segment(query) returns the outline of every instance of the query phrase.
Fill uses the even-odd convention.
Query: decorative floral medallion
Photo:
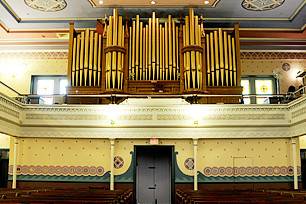
[[[114,159],[114,168],[119,169],[122,167],[123,167],[124,163],[124,162],[123,158],[119,156],[115,156]]]
[[[67,6],[67,4],[65,0],[24,0],[26,5],[32,8],[40,11],[49,12],[54,12],[62,10]]]
[[[184,163],[185,168],[189,170],[193,170],[194,168],[194,159],[192,158],[187,158]]]
[[[259,11],[271,10],[276,8],[282,5],[285,1],[286,0],[244,0],[242,3],[242,7],[246,9],[246,10]]]

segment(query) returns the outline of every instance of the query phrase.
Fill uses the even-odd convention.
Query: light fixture
[[[206,0],[204,2],[205,5],[209,4],[209,2],[210,1]]]
[[[156,3],[156,1],[155,0],[151,0],[151,3],[150,1],[151,5],[155,5]]]
[[[104,3],[103,0],[99,0],[99,4],[102,5]]]

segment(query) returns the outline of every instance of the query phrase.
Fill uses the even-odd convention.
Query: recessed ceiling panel
[[[128,0],[130,1],[122,0],[115,0],[117,1],[111,0],[89,0],[90,3],[95,7],[155,7],[153,6],[160,7],[182,7],[187,6],[206,7],[214,7],[221,0]]]
[[[286,1],[284,0],[244,0],[242,3],[242,7],[248,10],[256,11],[260,11],[271,10],[276,8],[282,5]]]
[[[65,0],[24,0],[25,4],[30,7],[37,10],[47,12],[54,12],[62,10],[67,6],[67,4]]]

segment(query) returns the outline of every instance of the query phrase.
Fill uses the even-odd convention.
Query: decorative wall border
[[[101,166],[57,166],[49,165],[51,166],[33,165],[17,165],[17,174],[20,175],[34,175],[55,176],[102,176],[106,173],[103,167]],[[9,167],[9,175],[12,175],[13,170],[13,166],[11,164]]]
[[[273,166],[275,167],[269,166],[268,167],[262,166],[255,166],[253,167],[205,167],[203,171],[203,174],[208,177],[214,177],[223,176],[228,177],[228,176],[232,177],[249,176],[293,176],[293,167],[291,166]],[[301,175],[301,167],[298,167],[298,175]]]
[[[306,59],[306,53],[304,52],[243,52],[242,50],[241,55],[241,59],[244,60],[263,60],[280,59]]]
[[[10,59],[19,59],[34,60],[38,60],[57,59],[61,59],[68,60],[68,50],[63,50],[55,51],[49,50],[45,50],[43,51],[0,51],[0,62],[1,60]]]

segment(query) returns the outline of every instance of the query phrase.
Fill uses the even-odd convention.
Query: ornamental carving
[[[26,5],[36,10],[47,12],[54,12],[62,10],[65,8],[66,8],[67,4],[65,0],[26,0],[24,1]]]
[[[271,10],[276,8],[282,5],[286,1],[284,0],[244,0],[242,3],[242,7],[247,10],[256,11],[262,11]]]

